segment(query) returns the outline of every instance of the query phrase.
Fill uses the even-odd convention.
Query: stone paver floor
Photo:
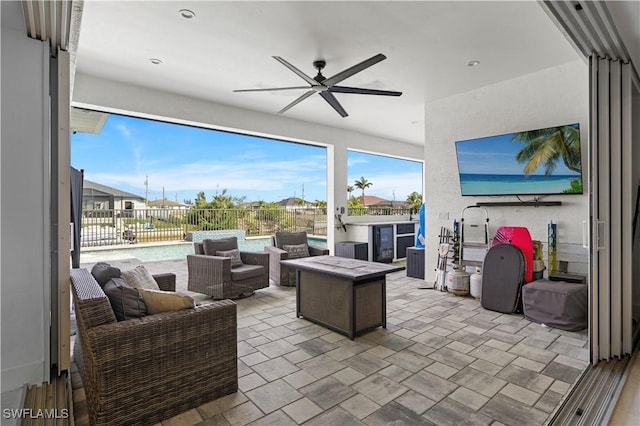
[[[239,391],[162,422],[162,426],[215,425],[388,425],[472,424],[477,425],[540,425],[545,423],[567,395],[588,364],[588,331],[567,332],[538,325],[517,314],[503,314],[482,309],[478,300],[430,290],[418,289],[423,280],[406,277],[406,271],[387,275],[387,329],[378,329],[353,340],[295,316],[295,288],[273,286],[256,292],[252,297],[238,300],[238,359]],[[195,296],[197,303],[212,303],[206,296],[186,291],[186,260],[145,263],[151,273],[172,272],[177,273],[177,289]],[[76,426],[89,424],[79,373],[72,374]],[[124,270],[138,266],[139,261],[133,259],[110,262]]]

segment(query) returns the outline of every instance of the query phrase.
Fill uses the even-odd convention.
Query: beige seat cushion
[[[148,314],[154,314],[171,311],[175,311],[185,309],[190,309],[195,307],[195,300],[190,296],[178,293],[140,288],[139,290],[144,300]]]
[[[122,276],[130,287],[141,289],[160,290],[158,285],[150,272],[146,268],[144,265],[140,265],[135,268],[131,270],[122,272]]]

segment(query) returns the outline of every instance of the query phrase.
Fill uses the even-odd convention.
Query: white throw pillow
[[[122,276],[130,287],[141,289],[160,290],[158,285],[150,272],[146,268],[144,265],[140,265],[135,268],[131,270],[122,272]]]

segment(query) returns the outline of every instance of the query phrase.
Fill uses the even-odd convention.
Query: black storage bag
[[[488,250],[483,263],[481,306],[486,309],[503,313],[521,312],[521,291],[524,280],[526,264],[522,251],[516,246],[509,244],[498,244]]]

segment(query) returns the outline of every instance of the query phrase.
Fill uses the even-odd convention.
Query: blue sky
[[[85,171],[85,179],[145,197],[145,179],[148,174],[149,200],[161,199],[163,191],[167,199],[182,202],[186,199],[195,200],[198,191],[204,191],[209,201],[214,194],[226,189],[228,194],[237,197],[245,197],[246,201],[277,201],[290,197],[301,197],[304,188],[304,198],[309,201],[326,200],[326,150],[322,147],[276,141],[268,139],[116,115],[110,115],[99,135],[76,133],[71,138],[71,166]],[[348,181],[350,185],[362,176],[374,184],[364,193],[388,199],[405,200],[408,194],[414,191],[421,192],[422,163],[349,151]]]
[[[515,158],[516,154],[526,145],[523,143],[511,142],[516,133],[494,136],[456,142],[456,149],[459,168],[460,173],[479,174],[503,174],[522,175],[525,163],[518,163]],[[554,174],[563,175],[576,175],[576,172],[570,170],[560,161],[558,161]],[[533,175],[544,175],[545,168],[539,166]]]

